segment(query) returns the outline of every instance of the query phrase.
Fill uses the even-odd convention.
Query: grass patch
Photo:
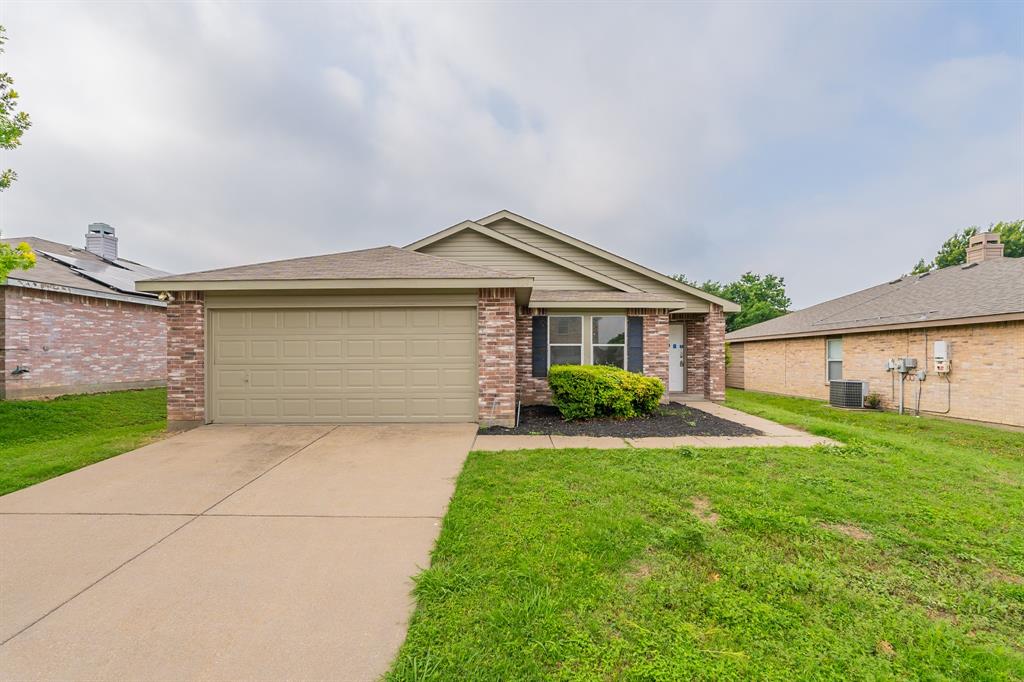
[[[159,436],[166,427],[166,392],[163,388],[88,395],[64,396],[50,401],[0,401],[0,496],[135,448]]]
[[[417,606],[406,640],[388,676],[390,680],[505,679],[1018,679],[1024,677],[1024,448],[1021,434],[943,420],[834,410],[814,401],[730,392],[732,406],[843,441],[846,446],[808,448],[624,450],[543,450],[470,453],[428,569],[416,579]]]

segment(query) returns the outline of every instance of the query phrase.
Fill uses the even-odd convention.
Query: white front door
[[[670,323],[669,334],[669,392],[685,392],[685,322]]]

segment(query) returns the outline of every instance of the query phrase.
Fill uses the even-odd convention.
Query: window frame
[[[589,315],[590,323],[590,364],[596,366],[594,359],[594,349],[599,348],[622,348],[622,364],[619,368],[625,370],[628,368],[628,330],[629,324],[628,315],[610,314]],[[598,343],[594,341],[594,324],[598,318],[621,318],[623,326],[622,339],[622,344],[608,343]],[[616,367],[614,365],[603,365],[608,366]]]
[[[840,368],[839,377],[834,380],[841,381],[843,377],[844,353],[844,336],[825,337],[825,376],[826,384],[830,384],[832,380],[830,369],[833,363],[838,363]],[[839,358],[834,358],[831,354],[832,341],[837,341],[840,343]]]
[[[547,344],[547,366],[549,370],[552,365],[552,358],[553,354],[551,351],[553,347],[578,347],[580,359],[579,366],[583,366],[586,364],[585,349],[585,342],[586,338],[584,333],[585,321],[585,316],[581,314],[565,314],[561,315],[548,315]],[[580,343],[551,343],[551,333],[554,325],[553,320],[561,318],[576,318],[580,320]]]

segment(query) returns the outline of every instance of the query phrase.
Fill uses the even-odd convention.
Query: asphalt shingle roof
[[[392,246],[290,259],[211,270],[194,272],[158,278],[152,281],[217,281],[351,279],[441,279],[518,278],[522,276],[471,265],[450,259],[433,256]]]
[[[922,275],[911,275],[832,300],[727,334],[727,341],[752,340],[765,337],[811,335],[834,330],[847,330],[901,324],[1019,313],[1024,312],[1024,258],[997,258],[966,266],[952,266]]]
[[[47,258],[44,254],[48,253],[75,259],[93,264],[98,268],[109,262],[84,249],[36,237],[2,238],[0,241],[14,246],[22,242],[28,243],[37,254],[36,264],[28,270],[15,270],[8,275],[10,279],[74,288],[104,293],[129,293],[90,278],[66,264]],[[124,268],[139,280],[167,274],[165,271],[155,269],[124,259],[119,259],[113,262]],[[139,293],[139,295],[150,299],[152,295]]]

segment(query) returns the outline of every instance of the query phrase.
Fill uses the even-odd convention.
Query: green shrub
[[[612,416],[620,418],[629,418],[652,413],[657,406],[665,389],[663,382],[658,378],[645,376],[609,366],[589,366],[560,365],[549,368],[548,383],[551,389],[553,402],[566,420],[586,419],[601,416]]]

